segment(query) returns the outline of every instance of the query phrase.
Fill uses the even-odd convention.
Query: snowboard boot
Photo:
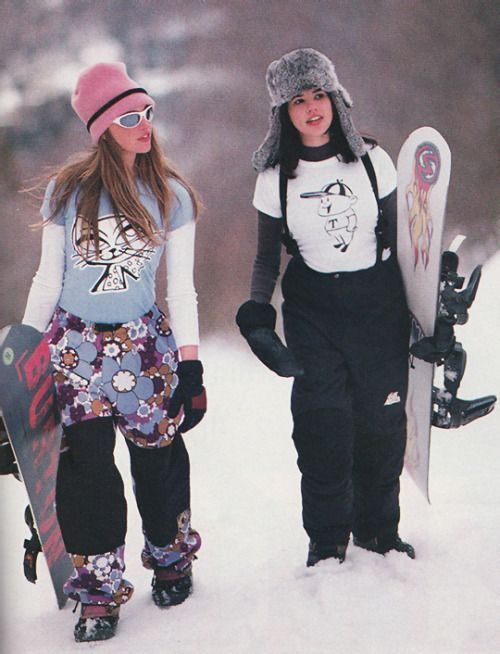
[[[313,541],[310,541],[306,566],[311,567],[317,564],[321,560],[332,558],[338,559],[339,564],[344,562],[346,554],[346,545],[335,544],[331,545],[327,545],[319,544]]]
[[[380,540],[376,537],[364,542],[355,537],[353,539],[354,545],[358,547],[384,555],[386,553],[393,550],[399,552],[406,553],[410,559],[415,559],[415,551],[412,545],[402,541],[398,534],[396,537],[386,542]]]
[[[81,604],[81,615],[74,629],[74,637],[76,642],[89,642],[105,640],[112,638],[115,634],[119,617],[119,606]]]
[[[152,581],[152,596],[156,605],[161,608],[165,608],[180,604],[185,601],[192,592],[193,588],[192,571],[191,565],[181,572],[176,571],[174,566],[169,566],[164,568],[158,567],[155,570]]]

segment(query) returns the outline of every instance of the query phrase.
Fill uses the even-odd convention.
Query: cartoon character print
[[[76,221],[72,233],[72,239],[75,252],[73,256],[78,267],[99,266],[103,268],[102,274],[89,292],[99,294],[111,291],[118,292],[128,290],[128,277],[138,281],[146,259],[150,260],[154,251],[150,241],[144,241],[124,216],[120,215],[118,221],[114,214],[109,214],[98,217],[98,242],[99,252],[96,253],[92,235],[89,244],[86,237],[82,236],[80,221]]]
[[[357,198],[346,184],[338,179],[337,180],[324,186],[320,191],[306,192],[300,195],[301,198],[320,198],[317,214],[321,217],[327,218],[324,227],[327,234],[333,238],[333,246],[341,252],[346,252],[354,237],[355,231],[357,228],[357,217],[352,207],[357,201]]]

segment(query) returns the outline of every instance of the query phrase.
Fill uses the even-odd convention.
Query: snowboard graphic
[[[420,489],[429,501],[429,461],[431,425],[446,429],[460,427],[493,411],[497,397],[490,395],[470,400],[458,399],[457,394],[466,366],[466,351],[455,338],[454,325],[467,323],[469,309],[474,300],[481,275],[481,265],[474,269],[467,285],[463,290],[464,278],[459,276],[457,249],[465,237],[460,235],[455,238],[449,249],[441,254],[446,199],[450,173],[450,151],[443,137],[434,128],[422,127],[411,134],[402,146],[398,159],[398,259],[401,269],[411,315],[410,362],[408,397],[406,406],[407,414],[408,440],[405,457],[405,466]],[[435,364],[443,367],[444,388],[433,386]]]
[[[64,546],[55,511],[55,485],[62,431],[58,418],[55,404],[52,368],[48,346],[38,331],[28,325],[13,325],[0,331],[0,406],[9,439],[15,454],[16,461],[26,488],[32,512],[54,588],[59,608],[63,607],[67,599],[62,590],[63,585],[71,573],[73,567]]]
[[[437,131],[429,127],[422,127],[411,134],[401,148],[397,163],[398,189],[398,259],[402,274],[411,315],[412,326],[411,343],[433,335],[438,305],[442,240],[447,193],[450,175],[451,156],[447,143]],[[410,367],[408,395],[407,401],[408,439],[405,460],[405,466],[419,488],[429,500],[428,483],[434,364],[414,358]]]

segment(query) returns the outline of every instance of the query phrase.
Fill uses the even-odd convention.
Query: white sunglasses
[[[137,126],[141,122],[142,118],[144,118],[151,123],[154,115],[153,107],[154,106],[150,105],[142,111],[137,111],[126,113],[118,117],[112,121],[113,124],[117,124],[122,127],[127,128],[133,128]]]

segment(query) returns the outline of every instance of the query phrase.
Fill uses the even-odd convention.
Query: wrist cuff
[[[240,306],[236,316],[236,322],[240,330],[241,334],[245,337],[252,331],[257,328],[265,327],[274,330],[276,325],[276,310],[271,304],[265,303],[259,303],[254,300],[248,300]]]

